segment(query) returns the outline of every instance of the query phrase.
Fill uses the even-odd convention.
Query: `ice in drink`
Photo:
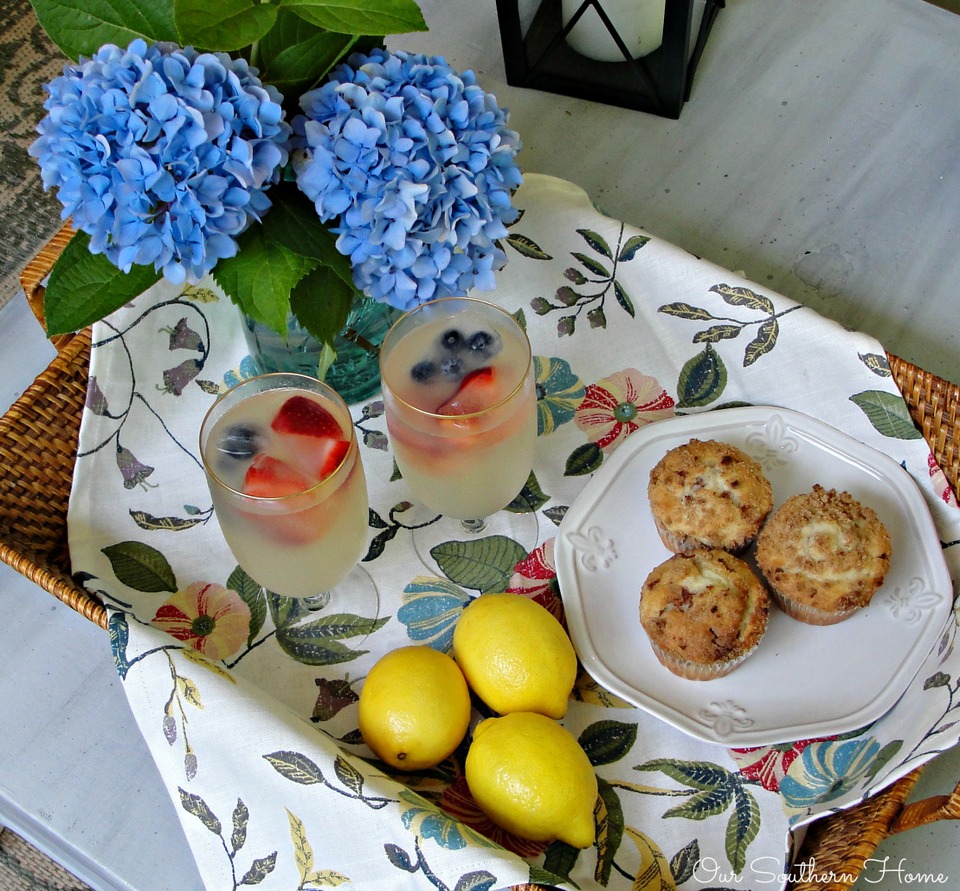
[[[448,298],[420,306],[396,323],[384,342],[381,357],[384,403],[391,443],[397,463],[410,488],[426,506],[446,516],[466,520],[487,517],[509,504],[525,485],[532,467],[537,432],[535,387],[529,341],[511,315],[489,303],[467,298]]]
[[[334,392],[319,382],[297,375],[276,374],[247,380],[226,394],[213,406],[201,429],[201,450],[216,513],[223,535],[240,566],[260,585],[280,595],[312,598],[334,587],[356,565],[366,541],[368,509],[365,479],[349,410]]]

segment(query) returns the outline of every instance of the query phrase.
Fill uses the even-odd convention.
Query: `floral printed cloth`
[[[588,752],[599,779],[597,844],[584,850],[513,839],[483,819],[462,777],[463,750],[422,776],[393,776],[364,748],[357,729],[357,700],[366,672],[385,651],[413,642],[449,651],[453,626],[463,606],[485,591],[508,591],[534,599],[564,618],[553,557],[558,525],[592,474],[614,450],[644,425],[733,403],[773,404],[805,412],[894,457],[918,483],[932,511],[953,580],[960,574],[960,511],[896,390],[880,345],[780,296],[593,209],[585,193],[563,180],[529,174],[515,199],[523,212],[505,245],[511,258],[492,298],[523,319],[536,355],[539,425],[537,460],[525,490],[503,517],[527,531],[469,542],[441,539],[429,548],[417,544],[411,493],[395,471],[379,400],[352,407],[370,491],[369,549],[360,566],[364,585],[379,592],[379,614],[337,614],[262,592],[235,564],[216,523],[197,451],[199,422],[218,393],[252,372],[236,309],[208,282],[178,290],[161,284],[97,326],[69,518],[73,568],[110,606],[110,640],[123,687],[178,812],[206,889],[272,888],[489,889],[534,882],[579,889],[780,887],[789,871],[791,829],[865,797],[957,741],[960,653],[955,650],[956,613],[896,708],[878,721],[843,736],[741,750],[700,741],[617,699],[583,674],[564,722]]]

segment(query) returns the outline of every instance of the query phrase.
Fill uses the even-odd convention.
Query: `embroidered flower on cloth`
[[[496,241],[507,236],[506,225],[519,216],[511,203],[511,193],[522,181],[514,158],[520,146],[518,134],[506,127],[507,113],[499,107],[494,96],[481,90],[472,71],[457,73],[443,58],[375,49],[368,55],[357,53],[335,69],[322,86],[301,96],[303,114],[294,118],[294,164],[299,188],[313,201],[321,221],[332,221],[339,252],[351,257],[355,285],[371,297],[405,310],[424,300],[494,288],[494,273],[506,263],[506,255]]]
[[[576,424],[587,435],[588,439],[606,451],[611,451],[639,427],[655,421],[674,416],[675,401],[654,378],[643,374],[636,369],[628,368],[588,386],[574,418]]]
[[[250,627],[250,608],[236,592],[218,584],[200,581],[192,584],[167,599],[159,608],[151,623],[177,639],[188,644],[212,661],[222,660],[239,650],[246,642]]]
[[[271,206],[265,192],[277,180],[288,156],[289,125],[284,122],[279,91],[261,83],[255,68],[224,53],[209,53],[136,39],[125,49],[109,44],[78,64],[70,64],[48,85],[47,114],[37,127],[40,135],[28,151],[40,164],[44,189],[57,188],[65,219],[90,236],[90,251],[103,254],[125,273],[135,264],[152,266],[174,284],[198,280],[222,258],[233,256],[238,248],[234,239]]]
[[[958,507],[958,501],[947,479],[945,474],[932,453],[928,457],[928,471],[930,476],[931,484],[938,498],[948,505]]]

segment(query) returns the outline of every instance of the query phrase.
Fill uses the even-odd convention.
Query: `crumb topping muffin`
[[[759,463],[738,448],[723,442],[694,440],[669,450],[650,472],[648,494],[653,519],[664,545],[676,553],[688,553],[697,548],[717,548],[737,554],[752,543],[773,506],[772,488]]]
[[[652,570],[642,586],[640,601],[640,621],[658,658],[669,670],[682,677],[695,680],[707,680],[728,674],[756,649],[766,629],[769,609],[769,598],[763,585],[746,563],[726,551],[715,549],[699,549],[691,553],[675,555]]]
[[[872,509],[861,504],[849,493],[814,485],[812,492],[793,496],[776,510],[758,537],[756,559],[776,601],[789,615],[812,624],[834,624],[848,617],[868,603],[881,585],[889,568],[891,543],[888,531]]]

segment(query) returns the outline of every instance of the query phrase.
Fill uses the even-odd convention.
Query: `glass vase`
[[[366,299],[354,301],[345,326],[332,343],[337,356],[322,378],[330,386],[348,403],[360,402],[374,395],[380,388],[379,347],[393,321],[402,314],[388,304]],[[245,314],[243,328],[249,349],[261,372],[293,372],[319,377],[318,371],[323,355],[323,343],[299,324],[292,312],[287,318],[287,332],[282,335]]]

